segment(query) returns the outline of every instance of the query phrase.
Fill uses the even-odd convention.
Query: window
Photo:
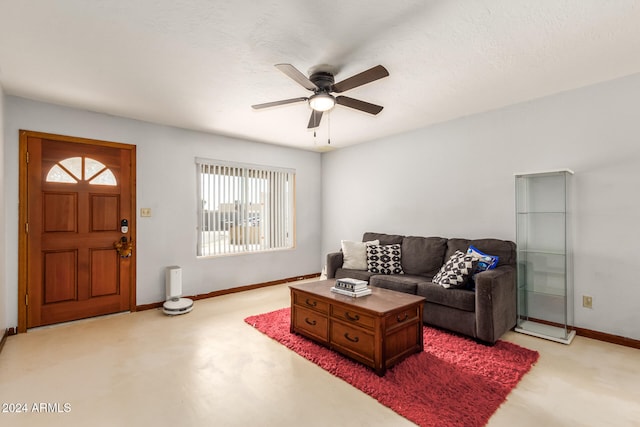
[[[211,256],[292,248],[294,244],[294,208],[295,170],[217,161],[197,158],[198,212],[198,256]]]
[[[77,183],[84,180],[93,185],[100,185],[117,186],[117,181],[112,171],[99,161],[86,157],[73,157],[62,160],[53,166],[49,171],[46,178],[46,182],[69,183]]]

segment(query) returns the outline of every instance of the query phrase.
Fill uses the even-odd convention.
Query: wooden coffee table
[[[387,369],[412,354],[423,350],[422,317],[424,297],[372,287],[372,295],[356,298],[330,292],[335,280],[326,280],[311,283],[289,285],[291,296],[291,323],[290,330],[341,353],[372,368],[380,376],[384,375]]]

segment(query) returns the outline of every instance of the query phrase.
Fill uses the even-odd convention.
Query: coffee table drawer
[[[364,358],[369,361],[373,361],[375,349],[374,342],[374,338],[373,334],[367,333],[359,329],[354,328],[342,323],[343,322],[332,321],[331,324],[330,338],[331,344],[346,349],[350,350],[357,356]]]
[[[304,293],[294,292],[294,303],[302,307],[310,309],[315,310],[322,313],[328,313],[329,304],[326,302],[313,297],[313,296]]]
[[[312,310],[308,310],[301,307],[295,306],[294,309],[294,328],[298,331],[311,335],[325,342],[328,340],[328,318],[325,316]]]
[[[331,310],[331,317],[340,319],[353,324],[371,329],[375,326],[375,319],[373,316],[347,308],[347,307],[332,305]]]
[[[402,326],[408,323],[415,322],[418,317],[422,318],[421,317],[421,313],[419,313],[420,308],[419,306],[415,306],[406,309],[397,311],[386,316],[385,319],[385,328],[390,329]]]

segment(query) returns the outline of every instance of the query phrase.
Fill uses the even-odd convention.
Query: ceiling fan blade
[[[275,66],[281,71],[299,84],[309,90],[314,91],[319,89],[314,83],[310,81],[307,77],[291,64],[276,64]]]
[[[253,105],[251,107],[254,109],[260,109],[283,105],[297,102],[306,101],[309,99],[305,97],[298,97],[300,98],[295,98],[278,101],[271,102]]]
[[[337,96],[336,99],[336,103],[341,105],[362,111],[371,114],[375,115],[382,111],[383,107],[375,104],[370,103],[356,99],[344,96]]]
[[[389,72],[381,64],[355,75],[333,85],[332,92],[340,93],[366,84],[385,77],[389,76]]]
[[[308,125],[308,129],[317,128],[320,124],[321,119],[324,112],[320,111],[312,110],[311,116]]]

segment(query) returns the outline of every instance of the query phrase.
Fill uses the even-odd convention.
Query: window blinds
[[[198,210],[198,256],[212,256],[290,248],[294,247],[294,214],[295,170],[227,162],[197,158]]]

